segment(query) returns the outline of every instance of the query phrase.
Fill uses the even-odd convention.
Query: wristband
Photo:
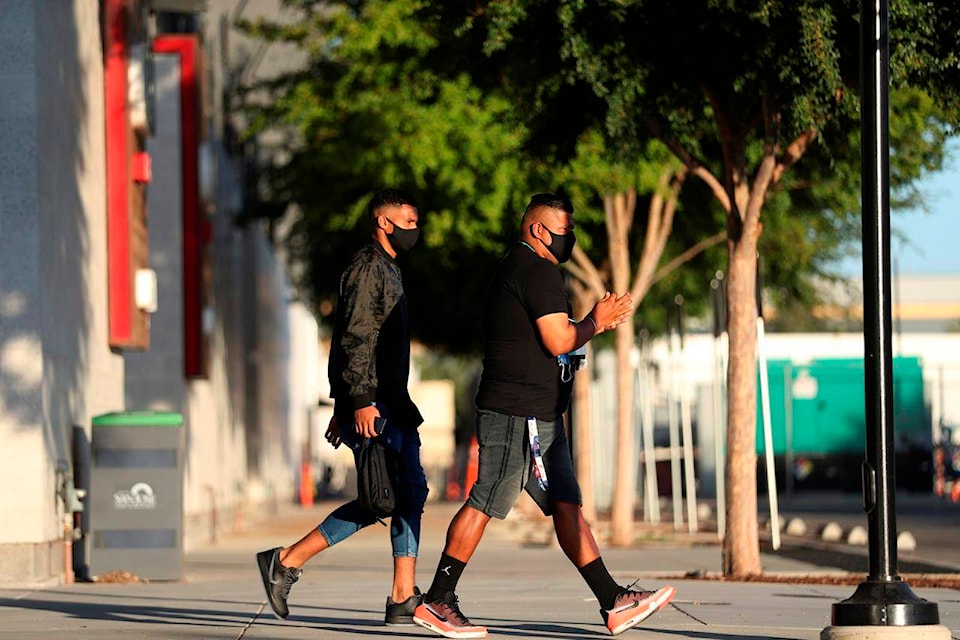
[[[584,317],[584,320],[590,320],[594,327],[593,331],[593,335],[596,335],[598,329],[598,325],[594,318],[593,319],[592,315],[588,314],[588,315]]]

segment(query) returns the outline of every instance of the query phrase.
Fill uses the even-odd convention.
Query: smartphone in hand
[[[374,423],[376,436],[382,435],[387,423],[387,419],[381,416],[379,416],[374,419]]]

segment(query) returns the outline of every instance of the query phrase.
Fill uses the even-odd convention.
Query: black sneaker
[[[288,614],[287,600],[291,587],[299,578],[302,573],[302,569],[285,567],[280,563],[279,554],[282,548],[278,547],[257,554],[257,562],[262,578],[268,601],[276,617],[283,619],[287,618]]]
[[[388,596],[386,601],[385,616],[385,624],[389,626],[414,626],[413,614],[417,607],[421,604],[423,597],[418,587],[414,587],[414,593],[410,598],[398,603],[393,601],[392,596]]]

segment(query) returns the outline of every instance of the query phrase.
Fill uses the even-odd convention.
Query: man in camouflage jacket
[[[407,389],[410,361],[409,318],[400,270],[395,260],[398,252],[410,250],[417,241],[419,218],[416,202],[405,192],[385,189],[374,194],[367,209],[374,228],[373,241],[356,252],[342,275],[328,372],[335,408],[327,438],[336,448],[342,441],[356,450],[365,438],[378,438],[397,453],[399,472],[396,509],[391,517],[391,541],[394,559],[393,587],[386,602],[385,623],[389,625],[412,625],[412,613],[422,599],[414,581],[420,534],[420,522],[427,493],[427,484],[420,460],[420,441],[417,429],[423,420]],[[377,521],[353,499],[332,512],[325,520],[291,547],[270,549],[256,555],[270,606],[279,618],[288,617],[287,597],[308,559]]]

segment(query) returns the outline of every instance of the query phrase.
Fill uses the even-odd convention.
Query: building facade
[[[267,226],[254,220],[243,224],[250,158],[234,144],[221,108],[226,72],[220,20],[205,17],[206,3],[176,0],[21,0],[0,4],[0,74],[5,86],[0,105],[0,377],[0,584],[57,584],[81,573],[89,544],[89,519],[74,516],[76,486],[84,490],[93,418],[106,413],[155,410],[182,414],[186,445],[184,464],[184,544],[242,525],[245,512],[293,495],[297,462],[294,457],[320,390],[322,352],[316,322],[293,294]],[[222,8],[226,15],[244,2]]]

